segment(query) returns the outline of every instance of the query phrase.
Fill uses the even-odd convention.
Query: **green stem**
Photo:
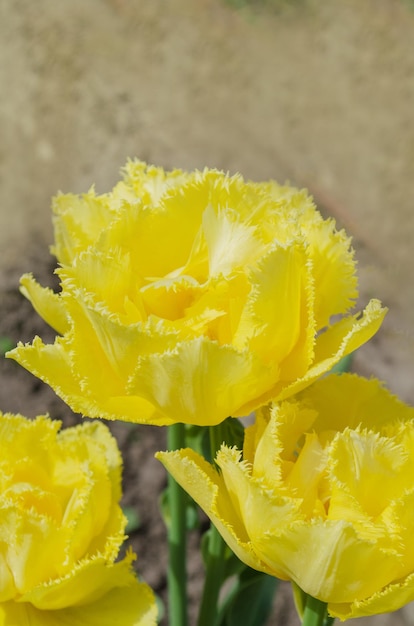
[[[171,519],[168,530],[169,562],[167,574],[168,584],[169,612],[169,620],[170,626],[186,626],[188,621],[187,610],[188,606],[186,588],[187,577],[186,570],[186,494],[174,479],[168,473],[168,486],[170,515]],[[177,423],[168,427],[168,450],[174,450],[185,447],[185,428],[183,424]]]
[[[223,434],[223,430],[221,427],[221,423],[220,425],[209,427],[210,450],[212,462],[216,468],[215,459],[216,455],[221,446],[224,442]]]
[[[198,626],[212,626],[216,623],[218,612],[218,599],[223,577],[224,567],[224,558],[225,545],[223,540],[214,525],[211,525],[206,570],[206,575],[198,621]]]
[[[327,604],[308,595],[306,599],[305,609],[303,615],[302,626],[324,626],[326,620],[329,619],[327,613]]]
[[[214,626],[217,620],[218,612],[218,604],[219,594],[223,580],[224,568],[225,543],[214,525],[211,524],[206,567],[206,574],[200,610],[198,620],[198,626]],[[217,451],[223,442],[221,429],[218,425],[217,427],[209,427],[211,455],[214,461]]]

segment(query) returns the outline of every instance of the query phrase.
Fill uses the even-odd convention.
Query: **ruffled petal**
[[[160,425],[166,425],[172,423],[171,419],[164,415],[152,404],[143,397],[129,397],[122,394],[119,385],[119,379],[113,376],[102,378],[103,373],[101,367],[91,367],[91,363],[100,363],[99,358],[94,358],[100,355],[99,347],[93,350],[94,345],[91,341],[91,349],[84,356],[89,355],[90,360],[88,369],[91,375],[85,379],[81,380],[77,371],[73,366],[71,360],[73,353],[71,346],[71,335],[64,338],[57,338],[52,345],[44,344],[39,337],[35,337],[32,345],[19,343],[17,347],[7,354],[43,381],[51,386],[60,397],[71,406],[72,410],[91,417],[97,417],[113,420],[120,419],[137,423],[141,422]],[[91,392],[96,389],[96,393]]]
[[[153,595],[149,587],[143,583],[138,582],[132,573],[125,585],[114,586],[105,591],[98,599],[78,606],[69,606],[65,608],[46,609],[38,608],[28,601],[0,603],[0,626],[73,626],[78,623],[84,626],[135,626],[155,626],[157,622],[157,610]]]
[[[257,558],[249,543],[248,535],[241,519],[234,509],[223,480],[203,458],[190,449],[184,449],[179,451],[167,452],[157,452],[155,456],[161,461],[167,470],[174,478],[190,495],[208,515],[226,542],[235,554],[245,563],[255,569],[269,573],[268,567]]]
[[[315,519],[311,522],[299,521],[284,525],[278,530],[274,527],[270,533],[258,535],[252,542],[257,553],[273,571],[283,571],[283,578],[291,579],[308,594],[323,601],[332,603],[351,602],[357,598],[362,599],[374,593],[385,585],[395,572],[397,559],[395,555],[379,551],[375,541],[364,541],[357,534],[351,523],[344,520],[332,522]]]
[[[320,380],[317,385],[310,386],[299,394],[299,399],[318,413],[313,427],[319,432],[330,430],[342,431],[346,428],[354,429],[359,426],[379,432],[388,424],[392,415],[398,415],[399,420],[406,422],[414,419],[414,408],[405,404],[396,396],[392,394],[382,383],[375,379],[368,380],[354,374],[345,373],[340,375],[330,375]]]
[[[7,353],[7,356],[15,360],[28,370],[45,382],[52,385],[57,394],[64,399],[70,399],[78,405],[82,400],[82,391],[79,380],[73,374],[68,345],[70,345],[70,339],[57,337],[54,344],[44,344],[39,337],[35,337],[32,344],[23,344],[19,341],[17,347]]]
[[[328,606],[330,615],[338,618],[343,621],[348,619],[385,613],[394,612],[414,600],[414,574],[411,574],[405,578],[376,591],[366,599],[353,601],[348,603],[341,603],[329,602]]]
[[[280,246],[274,247],[265,255],[251,272],[249,279],[251,290],[233,340],[234,345],[241,350],[247,346],[266,362],[276,361],[281,364],[281,374],[283,381],[286,377],[297,378],[305,373],[313,356],[313,343],[316,330],[313,319],[312,304],[307,293],[311,288],[312,283],[305,245],[292,245],[285,248]]]
[[[67,314],[62,300],[58,294],[54,293],[51,289],[42,287],[36,282],[31,274],[24,274],[21,278],[20,283],[21,285],[20,290],[25,297],[30,301],[33,307],[44,320],[61,335],[68,331],[70,326]]]
[[[203,230],[208,252],[209,266],[209,273],[210,277],[221,275],[225,276],[243,268],[249,263],[255,260],[264,246],[255,235],[257,228],[241,220],[239,215],[232,209],[221,208],[215,210],[211,204],[203,212]]]
[[[98,556],[92,559],[86,559],[74,565],[66,576],[49,581],[32,588],[22,595],[20,600],[31,603],[37,608],[43,610],[54,610],[96,602],[112,589],[120,587],[127,587],[134,583],[135,577],[131,564],[135,557],[131,552],[119,563],[111,564],[103,557]]]
[[[54,245],[50,248],[61,264],[69,264],[79,251],[84,250],[96,240],[113,217],[114,213],[107,195],[101,196],[96,196],[93,186],[87,193],[80,196],[73,194],[59,194],[54,198],[52,206],[54,215],[53,221],[54,225]]]
[[[315,321],[318,329],[328,326],[333,315],[346,313],[354,303],[358,295],[355,267],[354,252],[350,246],[351,241],[344,231],[335,231],[335,224],[333,220],[312,220],[312,223],[306,224],[306,237],[310,242],[310,249],[309,253],[313,264],[313,274],[315,290]]]
[[[218,424],[230,415],[240,414],[239,408],[248,398],[260,396],[277,374],[277,367],[265,367],[255,355],[248,351],[241,353],[229,346],[222,346],[204,336],[193,340],[177,344],[174,350],[160,354],[153,354],[140,358],[136,371],[129,385],[128,394],[143,397],[153,404],[163,413],[175,421],[200,425],[211,425]]]
[[[356,316],[345,318],[328,329],[316,339],[314,363],[304,376],[282,388],[280,384],[275,387],[273,399],[281,400],[299,392],[325,373],[329,372],[343,357],[354,351],[369,340],[378,330],[381,325],[387,311],[378,300],[372,300],[363,312],[361,317]]]

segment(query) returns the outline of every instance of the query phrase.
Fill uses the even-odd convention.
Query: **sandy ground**
[[[30,257],[39,245],[47,246],[51,242],[50,199],[58,190],[80,192],[95,184],[100,192],[112,187],[127,156],[135,156],[169,167],[217,167],[258,180],[270,177],[308,187],[319,205],[340,221],[353,236],[359,259],[363,302],[375,294],[391,308],[380,339],[359,356],[358,367],[386,380],[404,399],[414,402],[412,378],[414,363],[414,291],[411,287],[412,243],[414,236],[412,167],[414,158],[414,58],[412,54],[414,15],[411,2],[400,0],[253,0],[155,0],[145,3],[134,0],[38,0],[0,0],[0,133],[0,245],[3,253],[0,265],[0,290],[9,285],[10,272],[31,269]]]

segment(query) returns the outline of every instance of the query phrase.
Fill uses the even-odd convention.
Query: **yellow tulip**
[[[121,493],[121,458],[115,441],[106,426],[99,422],[85,424],[58,432],[61,424],[42,415],[31,421],[19,415],[0,414],[0,625],[65,626],[80,624],[103,626],[156,626],[156,604],[150,588],[137,580],[132,568],[135,555],[130,552],[122,560],[115,562],[125,537],[125,518],[119,505]]]
[[[247,565],[285,580],[291,580],[306,593],[328,604],[329,614],[344,619],[392,611],[414,599],[414,409],[403,404],[374,380],[369,381],[352,375],[331,376],[317,382],[294,399],[270,405],[259,410],[254,424],[246,429],[243,457],[239,449],[222,446],[216,457],[218,470],[190,449],[156,454],[172,475],[205,511],[236,555]]]
[[[45,345],[38,336],[31,345],[20,345],[7,354],[55,389],[74,411],[93,417],[166,425],[178,422],[202,425],[216,425],[227,417],[244,415],[272,398],[285,398],[305,387],[370,338],[378,330],[385,313],[378,301],[371,301],[361,316],[349,313],[358,292],[350,241],[343,231],[337,231],[332,220],[324,220],[305,191],[269,183],[244,182],[240,175],[231,177],[215,170],[189,173],[177,171],[169,172],[137,162],[129,162],[124,171],[124,179],[109,193],[97,197],[92,189],[85,196],[59,195],[55,201],[55,253],[62,268],[58,269],[62,290],[57,294],[38,285],[30,274],[21,278],[22,291],[42,317],[60,334],[53,345]]]

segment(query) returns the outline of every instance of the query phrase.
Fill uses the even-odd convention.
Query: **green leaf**
[[[235,446],[241,450],[243,449],[244,435],[244,427],[240,420],[229,416],[226,420],[219,425],[222,430],[222,436],[225,443],[229,446]]]
[[[248,566],[243,563],[238,558],[226,544],[223,560],[224,560],[224,567],[223,580],[239,574]],[[201,553],[204,565],[207,566],[209,550],[209,543],[211,535],[211,529],[208,529],[203,535],[201,541]]]
[[[296,609],[300,620],[302,620],[305,607],[306,603],[307,595],[297,584],[292,581],[291,586],[292,584],[293,597]]]
[[[243,570],[247,567],[231,550],[226,544],[225,560],[224,567],[224,580],[233,576],[240,575]]]
[[[229,417],[217,426],[212,426],[208,428],[199,426],[190,426],[186,425],[185,432],[186,445],[191,448],[211,463],[213,460],[211,456],[210,440],[211,436],[209,430],[215,430],[219,434],[220,444],[224,442],[229,446],[237,446],[240,450],[243,448],[244,434],[244,427],[238,418]]]
[[[161,622],[165,615],[165,606],[163,600],[156,593],[155,595],[155,600],[158,611],[157,619],[157,623]]]
[[[348,372],[350,371],[352,364],[353,357],[353,353],[350,353],[341,359],[330,371],[330,373],[334,373],[338,374]]]
[[[244,626],[264,626],[269,618],[272,610],[274,594],[277,588],[279,581],[275,578],[268,575],[245,566],[243,570],[237,579],[235,585],[229,595],[226,599],[220,611],[218,626],[239,626],[241,623]]]
[[[1,336],[0,337],[0,355],[4,357],[5,353],[12,349],[14,346],[13,342],[7,337]]]
[[[123,512],[127,519],[127,523],[125,531],[127,535],[135,531],[139,528],[141,524],[141,520],[139,515],[137,511],[134,507],[130,506],[122,507]]]
[[[185,439],[186,445],[205,458],[211,462],[209,433],[209,429],[205,427],[193,425],[185,425]]]

